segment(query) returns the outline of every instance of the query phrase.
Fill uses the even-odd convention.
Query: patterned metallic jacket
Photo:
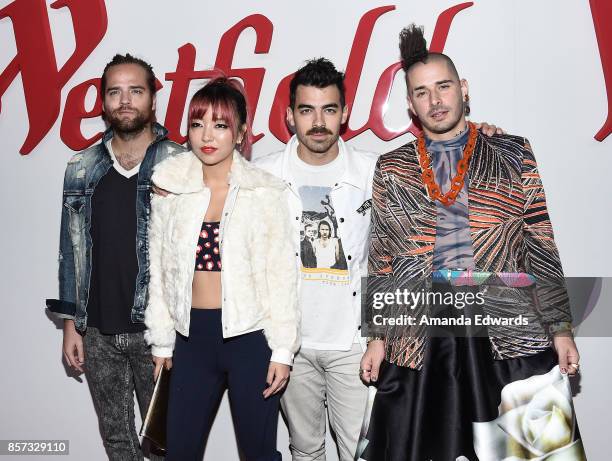
[[[467,176],[469,219],[476,271],[513,273],[524,272],[532,274],[539,280],[557,280],[554,289],[545,289],[539,284],[536,289],[541,310],[545,318],[539,329],[523,331],[515,335],[489,336],[495,359],[504,359],[535,354],[551,346],[550,333],[570,328],[571,317],[559,254],[553,239],[553,231],[547,210],[544,191],[535,159],[528,141],[523,137],[507,135],[485,136],[479,133],[475,150],[471,159]],[[422,179],[416,145],[414,141],[379,157],[374,174],[371,240],[368,271],[371,278],[392,277],[420,278],[425,279],[431,276],[436,230],[436,205],[429,197]],[[385,341],[386,359],[394,364],[419,369],[422,365],[427,338],[423,334],[414,336],[387,336]]]

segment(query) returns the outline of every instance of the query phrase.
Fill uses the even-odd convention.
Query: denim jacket
[[[73,156],[68,163],[64,179],[60,237],[59,262],[59,299],[47,299],[47,307],[60,318],[73,319],[77,330],[84,332],[87,327],[87,309],[92,263],[91,212],[92,197],[99,181],[109,170],[113,163],[105,144],[114,136],[112,130],[108,129],[103,136],[102,142]],[[136,210],[137,228],[136,242],[138,265],[135,294],[131,315],[132,322],[139,323],[144,322],[144,312],[146,308],[149,277],[148,230],[150,207],[151,176],[155,165],[166,158],[184,151],[183,147],[166,139],[167,130],[156,122],[153,127],[155,139],[148,148],[138,173]]]

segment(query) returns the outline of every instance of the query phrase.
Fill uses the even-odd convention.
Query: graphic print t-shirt
[[[321,166],[312,166],[300,160],[295,150],[291,157],[291,171],[295,187],[301,198],[303,211],[301,221],[300,246],[302,286],[301,290],[302,322],[302,347],[323,350],[349,350],[353,342],[357,326],[352,306],[347,262],[341,239],[338,234],[338,223],[335,209],[331,197],[331,190],[338,183],[344,171],[344,160],[342,151],[331,163]]]

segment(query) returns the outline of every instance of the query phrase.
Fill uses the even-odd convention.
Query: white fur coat
[[[300,342],[297,290],[298,271],[285,191],[285,184],[274,176],[250,164],[238,153],[234,152],[229,188],[220,225],[220,248],[222,264],[222,321],[224,338],[263,329],[272,353],[271,361],[290,364]],[[161,162],[155,169],[152,180],[157,186],[170,192],[168,196],[153,195],[149,235],[150,269],[149,301],[145,312],[146,340],[152,347],[152,355],[171,358],[175,340],[175,330],[188,337],[196,247],[201,226],[210,198],[210,193],[203,183],[201,161],[189,151]]]

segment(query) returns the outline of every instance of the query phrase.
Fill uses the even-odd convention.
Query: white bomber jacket
[[[361,324],[361,277],[367,277],[367,270],[370,227],[370,215],[373,175],[378,154],[355,149],[348,145],[340,138],[338,142],[339,148],[343,153],[345,164],[344,173],[332,189],[331,196],[338,220],[338,232],[346,255],[349,272],[351,292],[351,303],[356,324]],[[299,268],[301,264],[299,255],[300,225],[303,208],[299,193],[291,174],[290,158],[298,142],[295,134],[287,144],[284,150],[261,157],[254,160],[255,165],[282,179],[288,188],[285,194],[290,212],[290,223],[292,228],[294,244],[298,250],[295,254],[296,264]],[[362,349],[366,347],[366,338],[361,338]],[[304,305],[301,309],[308,309]]]
[[[290,365],[300,342],[299,314],[297,308],[297,282],[298,278],[292,232],[284,191],[286,187],[279,179],[247,162],[239,153],[234,152],[230,178],[230,185],[220,224],[220,239],[222,295],[222,325],[224,338],[235,336],[262,329],[272,352],[271,361]],[[170,192],[169,196],[153,195],[149,231],[150,271],[149,299],[145,314],[145,339],[152,347],[152,355],[160,357],[172,357],[176,332],[188,337],[195,261],[195,252],[201,227],[210,199],[210,192],[203,182],[201,161],[189,150],[162,162],[154,170],[152,181],[155,185]]]

